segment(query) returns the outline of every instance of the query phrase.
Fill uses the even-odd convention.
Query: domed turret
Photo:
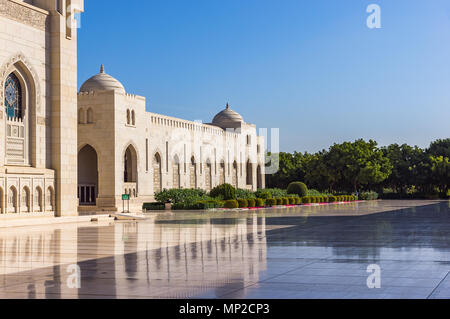
[[[230,108],[228,102],[226,108],[226,109],[217,114],[214,118],[212,124],[220,127],[224,129],[231,128],[235,129],[241,127],[241,125],[244,121],[241,115],[231,109]]]
[[[80,92],[87,92],[105,90],[115,90],[125,94],[125,89],[123,85],[119,81],[113,77],[105,73],[104,67],[105,66],[101,65],[100,73],[92,77],[85,82],[80,88]]]

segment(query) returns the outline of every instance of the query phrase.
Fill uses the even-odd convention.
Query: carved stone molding
[[[4,112],[4,89],[5,81],[7,77],[11,72],[14,65],[19,62],[23,64],[27,70],[31,75],[32,79],[28,79],[33,82],[35,89],[36,101],[35,99],[37,113],[40,113],[41,109],[41,97],[40,82],[37,74],[34,68],[30,62],[26,59],[24,54],[18,53],[9,58],[6,63],[3,64],[0,68],[0,112]]]
[[[47,26],[48,20],[48,15],[28,7],[9,0],[0,0],[0,15],[4,16],[13,20],[27,24],[31,26],[39,29],[45,31]]]

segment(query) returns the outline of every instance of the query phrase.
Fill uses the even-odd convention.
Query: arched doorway
[[[207,192],[211,191],[212,185],[212,166],[210,160],[208,160],[206,161],[205,174],[205,188]]]
[[[137,181],[137,153],[133,146],[131,144],[127,149],[124,156],[124,182],[127,183],[136,183]]]
[[[173,188],[180,189],[181,187],[181,177],[180,166],[180,162],[178,156],[176,156],[174,157],[173,168]]]
[[[38,212],[42,212],[43,211],[42,198],[42,189],[38,186],[35,191],[34,198],[34,211]]]
[[[249,159],[246,166],[246,184],[249,186],[253,186],[253,166]]]
[[[22,189],[21,200],[21,212],[25,212],[27,213],[31,211],[30,193],[30,189],[26,186]]]
[[[156,153],[153,159],[153,164],[154,184],[154,192],[155,194],[161,191],[162,189],[162,161],[161,157],[159,153]]]
[[[8,213],[17,213],[17,191],[15,187],[13,186],[11,186],[8,192]]]
[[[97,153],[93,147],[89,145],[85,145],[79,152],[78,155],[78,191],[79,205],[86,206],[95,206],[98,193],[98,158]]]
[[[51,212],[55,210],[55,205],[54,190],[52,187],[48,187],[46,193],[46,205],[47,211],[51,211]]]
[[[232,179],[232,185],[236,188],[238,188],[238,165],[236,161],[235,160],[233,164]]]
[[[261,189],[263,188],[262,181],[262,172],[261,167],[259,164],[257,167],[257,189]]]
[[[197,187],[197,165],[194,157],[191,158],[190,169],[190,188],[192,189],[196,189]]]

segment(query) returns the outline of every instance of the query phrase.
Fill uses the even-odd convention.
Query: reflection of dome
[[[103,90],[116,90],[122,93],[125,93],[125,89],[123,85],[116,79],[109,75],[105,73],[103,64],[100,69],[100,73],[92,77],[85,82],[80,88],[80,92],[87,92]]]
[[[244,121],[241,115],[234,111],[230,109],[228,104],[227,103],[226,109],[217,114],[214,118],[212,124],[220,127],[224,129],[231,128],[239,128]]]

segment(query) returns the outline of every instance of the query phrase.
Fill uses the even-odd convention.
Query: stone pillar
[[[62,14],[52,9],[50,19],[50,80],[51,86],[50,90],[51,100],[50,110],[51,130],[51,156],[52,169],[56,170],[55,193],[56,217],[77,215],[77,124],[77,32],[76,28],[68,28],[67,21],[70,13],[66,11]]]

